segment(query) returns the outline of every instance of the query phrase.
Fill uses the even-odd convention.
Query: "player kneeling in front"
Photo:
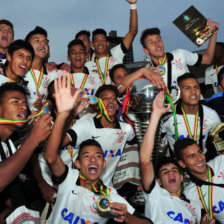
[[[73,97],[71,94],[69,74],[68,76],[59,77],[55,82],[56,103],[58,112],[54,126],[48,142],[45,154],[45,158],[49,165],[59,185],[56,203],[50,216],[47,223],[89,223],[100,224],[105,223],[110,217],[114,217],[114,220],[118,222],[148,224],[153,222],[143,218],[141,219],[129,214],[134,212],[134,209],[121,197],[117,193],[112,187],[108,188],[104,186],[101,180],[99,179],[103,170],[106,166],[106,162],[104,159],[104,154],[100,145],[94,140],[87,140],[81,144],[76,162],[79,171],[75,169],[71,169],[64,165],[64,164],[57,152],[60,145],[63,133],[63,128],[66,120],[70,112],[76,105],[80,91],[77,91]]]

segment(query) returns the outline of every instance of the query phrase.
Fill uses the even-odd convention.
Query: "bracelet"
[[[137,8],[137,4],[130,4],[130,9],[132,10],[136,10]]]

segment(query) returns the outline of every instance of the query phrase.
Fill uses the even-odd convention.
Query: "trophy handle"
[[[172,88],[171,91],[170,95],[172,96],[173,100],[173,104],[175,104],[179,101],[180,97],[180,89],[178,85],[176,86],[174,87],[176,88]],[[169,104],[165,104],[166,106]],[[164,91],[165,93],[165,90]]]

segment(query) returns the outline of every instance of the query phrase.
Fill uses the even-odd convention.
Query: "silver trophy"
[[[141,145],[143,138],[149,123],[149,119],[152,111],[152,107],[153,101],[158,93],[161,91],[149,81],[146,79],[137,79],[131,86],[129,91],[130,101],[130,105],[131,109],[127,116],[134,122],[135,126],[136,135],[138,140],[139,146]],[[155,148],[153,157],[155,157],[158,150],[159,136],[157,133],[156,137],[157,135],[155,142]]]

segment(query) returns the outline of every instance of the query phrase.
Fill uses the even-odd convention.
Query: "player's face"
[[[119,86],[123,80],[125,76],[129,75],[128,74],[127,70],[123,68],[119,68],[115,70],[114,73],[114,84],[117,86]]]
[[[89,37],[85,34],[80,35],[77,39],[78,39],[82,41],[86,49],[86,53],[89,53],[90,51],[90,41]]]
[[[48,56],[48,52],[49,46],[48,44],[49,42],[45,35],[41,34],[35,34],[37,35],[33,35],[30,40],[30,43],[34,49],[35,53],[35,56],[39,56],[41,58],[46,59]]]
[[[77,68],[82,68],[84,66],[86,58],[85,49],[84,50],[83,46],[79,45],[75,45],[73,46],[72,46],[69,52],[68,61],[72,62],[71,63],[71,66],[76,68],[79,69]]]
[[[164,56],[164,47],[162,39],[160,35],[155,34],[153,35],[148,35],[145,39],[145,45],[144,52],[152,57],[160,59],[160,58]]]
[[[5,24],[0,24],[0,48],[7,49],[10,44],[12,43],[13,39],[13,31],[11,27]]]
[[[170,164],[163,165],[160,169],[160,177],[158,180],[159,184],[170,193],[172,194],[173,192],[174,194],[176,193],[180,190],[182,181],[183,181],[183,177],[179,172],[178,168],[175,164],[169,163]]]
[[[118,104],[116,94],[115,95],[114,91],[110,90],[103,90],[105,91],[101,92],[100,96],[99,96],[104,104],[107,111],[110,117],[112,117],[116,116],[116,113],[118,109]]]
[[[18,91],[7,91],[4,95],[0,108],[1,117],[4,118],[19,120],[26,120],[27,118],[27,100],[24,94]],[[21,123],[23,124],[15,124],[16,127],[21,127],[25,124]]]
[[[200,87],[196,79],[192,78],[190,78],[182,81],[179,86],[180,88],[182,103],[186,105],[198,105],[200,98],[200,93],[201,95],[200,88]]]
[[[104,156],[102,150],[97,146],[93,146],[95,145],[91,146],[86,146],[82,149],[79,160],[76,160],[76,165],[79,170],[80,168],[80,173],[84,175],[87,179],[93,183],[96,181],[98,181],[101,175],[103,170],[106,166],[106,161],[104,160]]]
[[[20,49],[13,52],[12,56],[8,54],[7,55],[7,59],[9,63],[7,69],[9,69],[11,74],[12,74],[16,77],[24,77],[28,70],[31,66],[32,62],[32,56],[31,52],[28,51],[24,49]]]
[[[182,160],[179,161],[180,166],[184,168],[187,168],[189,172],[193,175],[204,174],[207,172],[205,155],[204,154],[202,150],[203,149],[200,149],[199,145],[195,143],[195,144],[192,145],[187,147],[183,150]]]
[[[107,49],[109,45],[109,44],[105,35],[101,34],[96,34],[98,35],[95,35],[93,42],[93,46],[96,53],[101,54],[105,54],[107,53]]]

